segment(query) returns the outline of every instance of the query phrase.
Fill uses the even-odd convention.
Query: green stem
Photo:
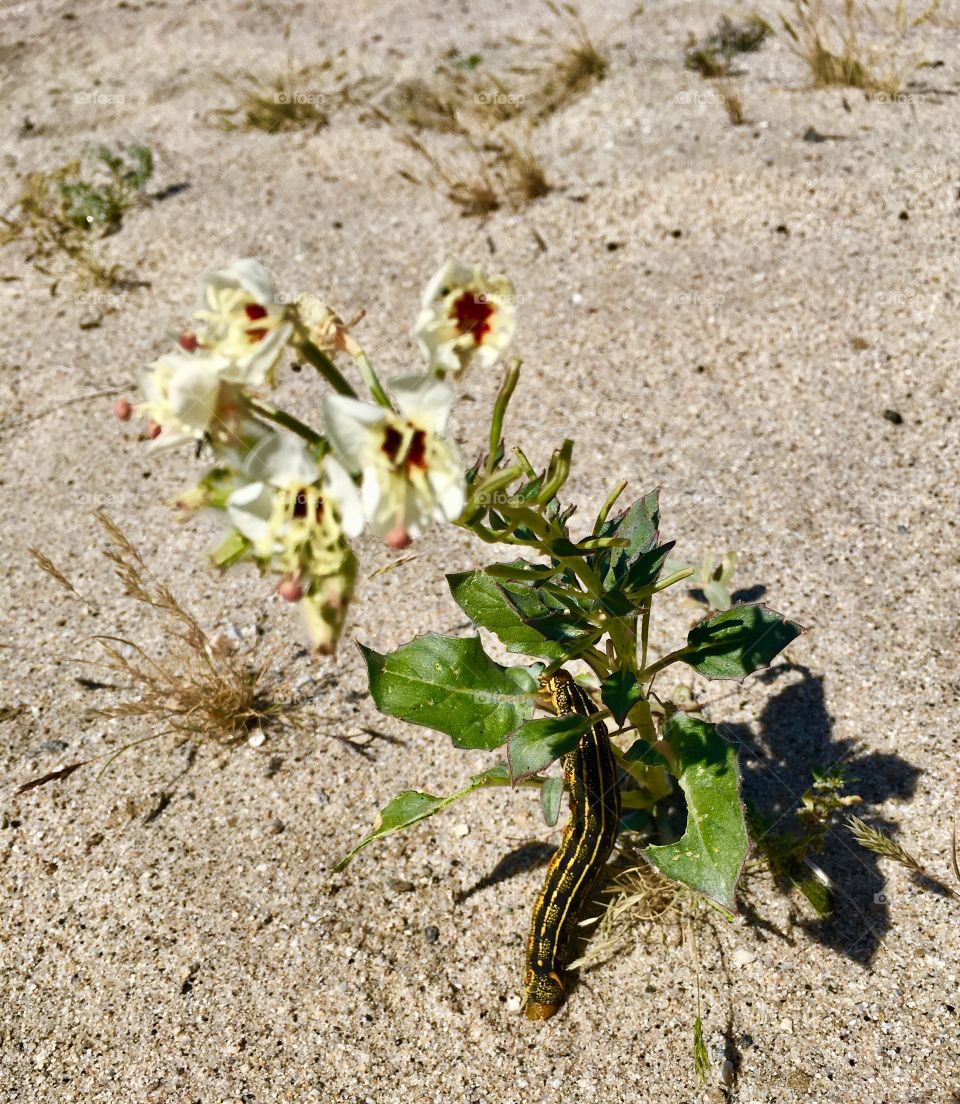
[[[647,603],[643,608],[641,615],[641,627],[640,636],[641,650],[640,663],[641,671],[645,669],[647,664],[649,635],[651,614],[651,606]]]
[[[515,389],[519,378],[521,362],[518,358],[512,358],[494,404],[489,440],[489,447],[486,465],[486,474],[490,475],[494,469],[496,457],[501,439],[503,423],[507,407]]]
[[[306,337],[301,337],[296,346],[301,355],[313,366],[338,394],[353,398],[358,398],[355,390],[335,365],[331,359]]]
[[[387,409],[393,410],[392,403],[383,388],[375,371],[366,354],[361,351],[354,356],[362,377],[371,395],[378,404]]]
[[[628,484],[626,480],[620,480],[612,490],[603,504],[596,520],[593,531],[594,535],[598,534],[606,520],[609,513],[616,501],[626,488]]]
[[[668,654],[653,664],[649,667],[644,666],[639,676],[640,681],[651,680],[660,672],[673,663],[683,659],[683,657],[691,651],[691,647],[687,646]]]
[[[311,445],[326,445],[325,437],[289,413],[266,402],[248,397],[246,403],[252,412],[281,426],[291,431]]]

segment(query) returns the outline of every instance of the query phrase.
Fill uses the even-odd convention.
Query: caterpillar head
[[[555,971],[528,969],[525,979],[525,989],[524,1010],[527,1018],[540,1021],[549,1019],[555,1014],[563,1000],[565,989],[561,976]]]

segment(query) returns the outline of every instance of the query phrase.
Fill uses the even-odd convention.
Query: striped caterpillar
[[[542,888],[534,906],[526,953],[524,1009],[530,1020],[547,1020],[557,1011],[565,993],[564,970],[574,938],[578,915],[593,889],[614,845],[619,829],[620,801],[616,765],[605,722],[599,721],[584,734],[576,748],[564,757],[563,770],[569,789],[570,815],[559,846],[550,861]],[[588,716],[596,711],[591,701],[566,670],[540,680],[559,716],[574,714]]]

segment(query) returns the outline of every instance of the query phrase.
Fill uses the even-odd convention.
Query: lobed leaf
[[[514,782],[537,773],[576,747],[584,733],[595,723],[595,719],[574,714],[562,716],[539,718],[527,721],[507,742],[508,762],[510,766],[511,778]]]
[[[409,790],[397,795],[379,812],[372,829],[350,852],[336,863],[332,869],[336,872],[342,870],[356,854],[372,842],[425,819],[461,798],[487,785],[505,785],[509,780],[508,771],[502,763],[471,778],[467,786],[451,795],[439,797],[424,792]]]
[[[606,678],[601,685],[600,692],[602,702],[610,711],[618,725],[622,726],[630,710],[643,696],[643,691],[634,671],[616,671]]]
[[[479,637],[454,638],[432,633],[420,636],[387,655],[358,644],[367,666],[370,692],[378,709],[383,713],[448,734],[457,748],[495,749],[533,713],[537,682],[530,670],[521,666],[504,667],[490,659],[483,650]]]
[[[674,762],[669,769],[677,778],[686,798],[687,824],[682,837],[672,844],[646,847],[644,856],[667,877],[691,888],[735,913],[735,888],[750,848],[744,810],[740,796],[740,771],[735,749],[721,737],[714,726],[699,718],[677,712],[665,724],[664,737],[672,750]],[[639,740],[627,754],[627,758],[662,759],[648,746],[642,747]]]
[[[610,588],[624,581],[630,570],[644,555],[651,552],[657,545],[660,516],[658,487],[634,502],[623,511],[603,524],[597,536],[626,540],[625,546],[608,549],[598,555],[596,561],[597,570],[605,587]]]
[[[775,656],[805,630],[762,604],[737,606],[706,619],[690,630],[682,659],[701,674],[710,679],[741,679],[762,667],[768,666]]]

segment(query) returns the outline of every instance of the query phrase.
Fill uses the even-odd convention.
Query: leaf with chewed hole
[[[750,849],[744,810],[741,800],[739,763],[735,749],[721,737],[714,726],[697,717],[676,713],[664,725],[663,739],[671,749],[673,760],[671,765],[649,746],[638,740],[627,754],[627,758],[664,763],[677,778],[686,799],[687,823],[682,837],[672,844],[647,847],[643,853],[648,860],[668,878],[696,890],[732,912],[736,912],[735,889]]]

